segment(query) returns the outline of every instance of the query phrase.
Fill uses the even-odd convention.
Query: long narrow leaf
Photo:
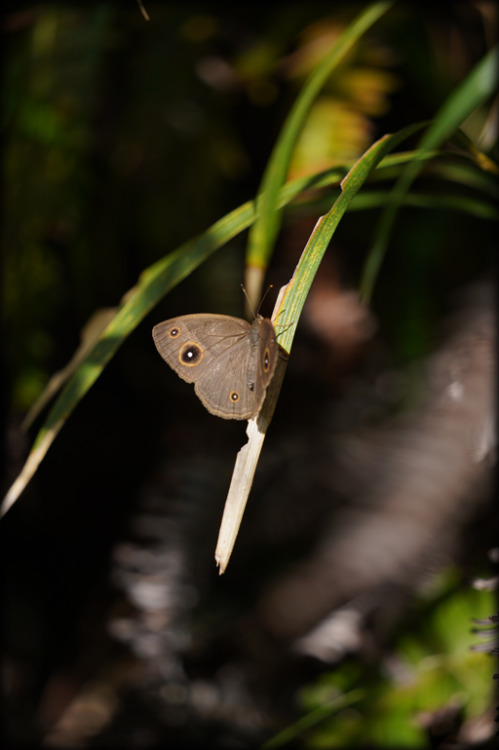
[[[435,149],[456,130],[471,113],[494,93],[498,82],[499,47],[496,47],[485,56],[443,105],[421,139],[419,146],[421,150]],[[394,187],[389,200],[380,218],[375,242],[366,259],[360,285],[360,297],[365,303],[370,301],[375,283],[388,246],[389,238],[396,216],[412,183],[421,169],[421,163],[414,161],[409,163]]]
[[[285,181],[294,147],[314,101],[332,72],[350,51],[360,38],[393,4],[393,0],[384,0],[370,5],[349,25],[334,45],[332,49],[311,74],[301,91],[287,119],[271,155],[260,186],[258,202],[258,217],[249,234],[247,257],[247,266],[266,267],[269,255],[280,225],[280,214],[277,210],[279,192]]]
[[[342,217],[356,195],[371,173],[379,164],[384,157],[404,140],[412,135],[420,126],[412,125],[394,134],[384,136],[374,144],[368,150],[355,164],[342,182],[342,193],[334,203],[329,212],[319,220],[301,257],[293,277],[281,301],[277,321],[280,329],[279,344],[289,354],[298,321],[309,290],[323,256]]]

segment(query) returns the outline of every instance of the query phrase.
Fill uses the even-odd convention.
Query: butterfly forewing
[[[249,322],[228,316],[218,315],[202,314],[198,315],[188,315],[175,318],[160,323],[153,328],[153,338],[158,351],[165,361],[174,369],[177,374],[188,382],[196,382],[204,370],[212,368],[218,358],[242,338],[250,327]]]

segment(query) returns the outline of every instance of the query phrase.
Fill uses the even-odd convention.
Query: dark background
[[[210,311],[241,315],[245,237],[238,237],[172,292],[132,334],[66,424],[27,490],[1,523],[5,725],[10,748],[62,736],[58,746],[70,746],[75,736],[84,746],[149,747],[169,741],[175,746],[252,747],[300,715],[299,688],[332,667],[331,661],[290,657],[289,637],[303,636],[328,612],[362,594],[362,586],[338,585],[338,599],[320,608],[296,598],[296,609],[306,612],[301,626],[267,628],[265,590],[322,545],[337,514],[356,501],[365,509],[374,464],[389,474],[393,433],[385,431],[382,458],[372,448],[380,439],[364,435],[389,417],[407,415],[434,392],[422,375],[428,357],[455,350],[442,333],[442,318],[465,308],[452,296],[477,280],[483,284],[467,304],[471,327],[477,309],[489,312],[480,334],[492,342],[490,288],[493,273],[493,223],[458,211],[403,209],[368,313],[345,293],[356,287],[379,211],[354,212],[345,217],[317,281],[298,336],[235,552],[226,574],[219,579],[213,558],[219,523],[235,455],[245,440],[244,426],[209,416],[186,385],[165,368],[153,346],[150,328],[160,320],[178,314]],[[299,59],[307,66],[306,36],[342,28],[365,5],[310,3],[268,5],[146,3],[151,20],[145,22],[136,3],[12,4],[3,13],[3,412],[6,424],[2,489],[7,490],[21,468],[44,415],[25,434],[21,420],[52,374],[65,365],[77,348],[81,329],[96,309],[115,306],[143,269],[254,195],[276,137],[301,84]],[[379,136],[432,116],[490,47],[495,28],[490,7],[454,2],[443,8],[400,2],[362,42],[360,51],[346,63],[344,84],[333,83],[325,92],[343,114],[327,146],[334,150],[318,165],[307,152],[293,165],[295,175],[354,158]],[[396,623],[403,622],[416,580],[451,565],[458,572],[452,589],[489,570],[486,554],[494,540],[489,483],[480,476],[480,491],[465,513],[429,514],[433,554],[419,547],[395,586],[389,573],[375,584],[390,587],[391,617],[368,629],[352,652],[365,664],[365,651],[379,667]],[[277,288],[288,279],[318,215],[295,215],[289,211],[266,279]],[[338,447],[346,433],[364,436],[366,447],[342,463]],[[340,330],[324,336],[329,307],[347,320]],[[62,731],[57,723],[79,698],[82,721],[71,714]],[[417,182],[422,191],[443,190],[429,173]],[[479,116],[468,124],[471,140],[477,140],[483,125]],[[367,103],[350,88],[356,80],[362,92],[376,91]],[[471,186],[446,184],[445,190],[464,194]],[[462,717],[450,722],[450,733],[458,731]],[[272,308],[272,292],[262,312]]]

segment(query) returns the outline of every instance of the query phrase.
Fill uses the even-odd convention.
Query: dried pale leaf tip
[[[219,573],[223,574],[228,564],[240,526],[248,498],[265,435],[259,430],[256,417],[248,421],[247,431],[248,441],[238,452],[221,523],[215,554],[215,559],[219,569]]]

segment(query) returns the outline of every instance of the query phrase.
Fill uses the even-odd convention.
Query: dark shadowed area
[[[394,186],[398,172],[369,184],[370,200],[345,214],[304,307],[280,397],[230,564],[220,577],[213,556],[235,456],[245,441],[245,423],[217,419],[204,409],[192,390],[163,363],[154,346],[150,330],[163,319],[199,311],[243,316],[245,232],[226,245],[175,288],[133,332],[67,421],[25,492],[0,522],[2,650],[2,729],[6,748],[64,748],[282,748],[488,748],[494,745],[494,661],[477,646],[495,608],[491,580],[497,563],[497,514],[495,477],[497,153],[492,101],[471,114],[462,129],[490,163],[455,150],[455,164],[436,154],[413,185],[414,201],[400,210],[370,306],[362,305],[356,290],[382,207],[375,194]],[[283,5],[144,3],[149,22],[134,1],[126,3],[9,3],[3,13],[2,412],[6,428],[2,448],[2,496],[19,474],[47,411],[46,407],[26,430],[22,420],[51,377],[71,360],[90,316],[116,306],[144,269],[255,195],[279,131],[310,70],[365,4],[308,2]],[[493,3],[449,3],[444,7],[398,2],[363,38],[318,97],[292,160],[290,178],[355,161],[378,137],[433,116],[497,40],[497,9]],[[273,286],[260,311],[268,316],[280,286],[288,281],[328,196],[289,206],[266,277]]]

